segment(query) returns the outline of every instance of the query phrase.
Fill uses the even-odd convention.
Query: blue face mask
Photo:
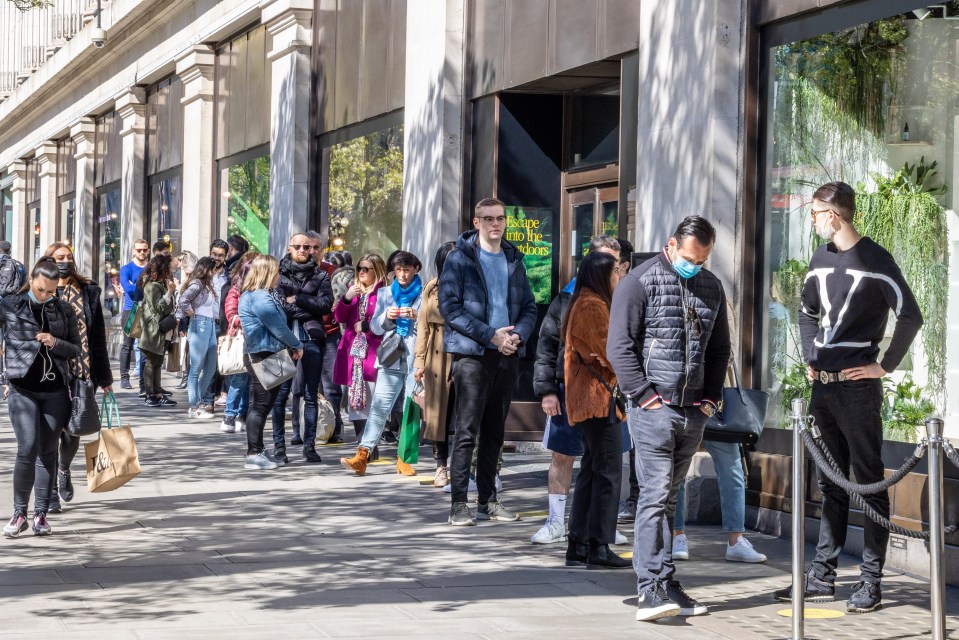
[[[674,270],[681,278],[688,279],[693,277],[701,271],[703,265],[696,265],[683,258],[679,257],[676,261],[671,264]]]
[[[41,303],[37,298],[32,290],[33,289],[28,289],[28,296],[32,302],[33,302],[41,306],[46,304],[51,298],[46,301]]]

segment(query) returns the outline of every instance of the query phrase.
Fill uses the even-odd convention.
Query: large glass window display
[[[97,195],[97,220],[99,253],[95,267],[99,283],[103,291],[110,291],[117,280],[120,267],[123,263],[121,252],[121,188],[117,186],[98,190]],[[119,309],[109,307],[105,309],[115,316]],[[105,297],[103,302],[116,304],[116,300]]]
[[[270,155],[266,154],[222,169],[221,174],[222,199],[225,205],[220,207],[225,214],[226,236],[237,234],[245,238],[249,243],[251,248],[261,253],[269,253],[270,198],[269,194],[270,174]]]
[[[947,333],[947,326],[959,319],[959,298],[949,273],[955,273],[959,223],[955,213],[957,129],[959,118],[959,68],[955,63],[959,47],[959,14],[951,3],[894,16],[774,47],[769,51],[768,126],[765,148],[765,263],[761,310],[763,386],[772,392],[770,424],[784,425],[790,400],[811,393],[799,342],[797,319],[800,293],[812,253],[821,242],[813,231],[809,213],[812,193],[823,183],[839,179],[855,187],[857,194],[856,227],[892,252],[923,311],[925,325],[899,370],[886,378],[885,438],[913,441],[925,415],[937,409],[946,417],[947,427],[959,425],[959,392],[947,389],[945,379],[958,373],[959,335]],[[895,319],[891,313],[885,341],[890,339]]]
[[[355,257],[368,252],[376,253],[385,257],[402,246],[403,159],[403,126],[391,127],[329,147],[329,189],[328,210],[330,218],[330,249],[348,249]]]
[[[173,254],[177,254],[182,248],[182,233],[183,223],[181,185],[182,179],[178,172],[154,176],[150,180],[150,218],[152,222],[152,237],[170,243],[172,247]]]

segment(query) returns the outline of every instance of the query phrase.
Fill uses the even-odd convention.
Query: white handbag
[[[224,376],[246,373],[244,361],[244,340],[242,332],[237,332],[235,336],[230,335],[234,325],[235,324],[231,323],[230,329],[226,334],[218,339],[217,352],[217,367],[220,374]],[[239,318],[234,318],[235,323]]]

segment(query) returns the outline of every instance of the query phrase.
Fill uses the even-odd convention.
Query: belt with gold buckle
[[[844,372],[837,372],[821,371],[815,371],[815,379],[816,379],[823,384],[836,383],[834,382],[846,381],[850,379]]]

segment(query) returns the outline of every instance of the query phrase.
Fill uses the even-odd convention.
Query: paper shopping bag
[[[105,492],[114,490],[125,484],[141,473],[137,449],[132,430],[129,425],[120,425],[119,413],[112,392],[108,398],[109,407],[100,416],[106,423],[101,430],[98,439],[84,445],[87,472],[88,490],[92,492]]]
[[[406,397],[405,406],[398,445],[397,456],[403,463],[414,464],[418,463],[420,428],[420,406],[413,401],[411,397]]]

